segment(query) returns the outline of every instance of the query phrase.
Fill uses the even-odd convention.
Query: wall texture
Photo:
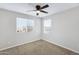
[[[22,14],[18,13],[5,10],[0,9],[0,50],[2,50],[10,47],[17,46],[17,45],[27,43],[38,39],[40,34],[40,22],[39,18],[36,18],[32,16]],[[27,32],[23,33],[17,33],[16,30],[16,18],[18,17],[22,17],[23,18],[35,20],[34,21],[35,24],[34,25],[33,31],[32,32],[28,32],[27,34]],[[37,26],[37,24],[38,24],[38,25]]]
[[[48,39],[46,40],[56,44],[64,47],[72,50],[76,52],[79,52],[79,44],[78,46],[79,42],[79,7],[74,7],[76,8],[73,8],[69,10],[64,11],[50,16],[48,17],[43,18],[46,19],[51,19],[52,20],[52,24],[51,31],[48,33],[43,35],[45,39]]]

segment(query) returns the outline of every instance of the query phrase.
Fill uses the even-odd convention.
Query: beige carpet
[[[0,51],[0,54],[3,55],[77,55],[77,53],[71,51],[66,49],[53,44],[43,40],[40,40],[33,42],[22,45],[12,48],[6,50]]]

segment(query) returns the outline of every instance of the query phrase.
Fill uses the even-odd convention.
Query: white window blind
[[[51,29],[51,19],[47,19],[49,20],[44,20],[43,25],[44,23],[44,33],[48,33]]]
[[[29,32],[33,30],[34,23],[33,20],[22,18],[17,17],[16,20],[16,31],[19,32]]]

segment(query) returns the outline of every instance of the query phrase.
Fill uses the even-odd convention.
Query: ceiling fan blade
[[[49,12],[41,10],[40,11],[40,12],[47,13]]]
[[[46,5],[42,7],[40,8],[43,9],[49,7],[49,5]]]

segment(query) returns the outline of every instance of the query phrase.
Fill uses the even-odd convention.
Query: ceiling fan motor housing
[[[36,5],[36,10],[40,10],[41,6],[40,8],[40,5]]]

